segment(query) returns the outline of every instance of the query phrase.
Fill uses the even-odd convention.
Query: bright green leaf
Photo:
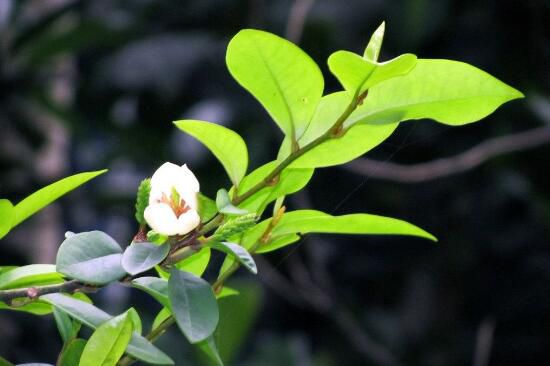
[[[364,54],[364,58],[372,62],[377,62],[379,56],[383,41],[385,30],[385,22],[382,22],[380,26],[376,30],[373,34],[365,50]]]
[[[75,366],[79,364],[82,353],[86,345],[86,340],[82,339],[72,339],[65,345],[61,354],[60,354],[56,364],[58,366]]]
[[[212,248],[223,252],[232,256],[252,273],[257,275],[257,267],[255,261],[247,250],[241,246],[237,244],[228,242],[215,242],[208,245]]]
[[[19,311],[41,316],[51,314],[54,308],[49,304],[41,301],[35,301],[22,305],[17,304],[17,300],[13,300],[16,306],[9,306],[3,302],[0,302],[0,309],[5,310]],[[27,301],[26,297],[23,301]]]
[[[127,314],[131,321],[133,325],[133,331],[139,334],[143,333],[142,332],[142,322],[140,317],[136,310],[132,307],[127,312]]]
[[[198,347],[206,357],[207,357],[211,364],[218,366],[223,366],[224,364],[220,356],[213,336],[209,336],[207,339],[202,341],[197,344]]]
[[[222,290],[218,293],[216,294],[216,298],[219,300],[226,297],[239,295],[240,292],[237,290],[233,288],[231,288],[227,286],[223,286]]]
[[[223,214],[234,215],[243,215],[248,213],[248,211],[234,206],[231,202],[228,192],[224,189],[220,189],[217,193],[216,200],[216,205],[219,212]]]
[[[113,318],[99,326],[89,339],[82,353],[79,366],[115,366],[124,353],[132,335],[133,327],[132,321],[127,314],[123,314]]]
[[[63,276],[59,273],[57,273],[55,265],[45,264],[34,264],[15,268],[3,273],[0,276],[0,290],[4,290],[18,288],[24,288],[34,286],[38,286],[62,283],[63,281]]]
[[[11,229],[14,224],[13,224],[15,217],[15,212],[14,208],[12,204],[9,200],[5,199],[0,199],[0,239],[6,235]]]
[[[203,247],[196,253],[175,264],[175,267],[183,271],[189,272],[195,275],[200,277],[205,271],[209,263],[211,255],[211,250],[207,247]],[[163,278],[167,279],[169,277],[169,273],[163,270],[158,266],[156,266],[157,273]]]
[[[297,140],[305,130],[323,93],[324,82],[320,69],[310,57],[298,47],[292,43],[275,35],[262,31],[250,29],[239,31],[230,42],[227,49],[226,62],[231,75],[260,102],[285,134],[293,140]]]
[[[300,235],[296,234],[289,234],[285,235],[279,236],[275,238],[271,238],[268,242],[260,246],[254,253],[261,254],[273,251],[291,244],[301,239]]]
[[[35,192],[24,199],[15,206],[15,217],[12,226],[13,227],[17,225],[38,211],[51,203],[60,197],[73,190],[79,186],[100,175],[106,172],[108,170],[102,170],[100,171],[80,173],[60,180],[41,189]]]
[[[201,223],[209,222],[218,212],[215,201],[206,196],[199,192],[198,196],[199,210],[199,214],[201,218]]]
[[[157,315],[154,320],[151,328],[152,330],[157,328],[158,327],[165,321],[172,316],[171,312],[168,308],[164,307],[163,307]]]
[[[121,262],[123,268],[128,274],[135,275],[147,271],[165,259],[170,249],[170,246],[166,244],[161,245],[157,245],[147,242],[133,243],[124,251]]]
[[[429,118],[448,125],[460,125],[477,121],[487,116],[502,104],[511,100],[523,97],[522,93],[500,81],[487,73],[471,65],[462,62],[438,59],[419,59],[415,68],[405,76],[388,80],[371,88],[367,97],[364,102],[348,119],[345,124],[347,126],[358,123],[367,124],[382,124],[395,123],[406,120]]]
[[[174,122],[179,129],[196,138],[210,150],[222,164],[233,184],[237,186],[246,173],[248,162],[248,153],[246,145],[242,138],[235,132],[223,126],[213,123],[195,120],[183,120]]]
[[[209,337],[215,330],[218,323],[219,317],[217,302],[209,283],[199,277],[194,276],[193,274],[174,269],[170,273],[170,277],[168,283],[169,298],[173,314],[179,327],[190,343],[197,343]]]
[[[91,231],[73,235],[67,238],[61,245],[57,254],[56,265],[57,271],[71,278],[76,279],[85,283],[103,285],[118,280],[126,275],[126,273],[121,264],[122,250],[116,241],[106,234],[100,231]]]

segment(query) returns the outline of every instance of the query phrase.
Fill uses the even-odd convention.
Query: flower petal
[[[183,235],[188,233],[197,227],[200,223],[200,217],[196,210],[193,209],[183,214],[177,219],[178,223],[178,234]]]
[[[155,203],[149,205],[144,212],[144,217],[147,223],[152,229],[161,234],[169,236],[179,234],[181,230],[179,221],[172,209],[167,204],[161,203]]]

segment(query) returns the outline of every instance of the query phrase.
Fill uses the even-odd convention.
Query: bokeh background
[[[0,242],[0,265],[52,263],[65,231],[104,230],[125,245],[134,234],[133,205],[137,184],[165,161],[188,164],[196,173],[207,196],[229,183],[217,161],[200,145],[174,128],[170,121],[193,117],[220,123],[238,131],[249,144],[252,168],[274,158],[282,136],[265,112],[230,76],[223,61],[227,42],[240,29],[252,26],[293,39],[318,62],[326,77],[326,94],[340,87],[327,70],[326,59],[334,51],[344,49],[361,53],[371,34],[383,19],[387,22],[382,60],[410,51],[424,58],[450,58],[472,63],[524,92],[527,98],[507,104],[482,122],[454,129],[425,120],[403,123],[393,137],[369,154],[369,159],[345,166],[317,170],[308,189],[288,199],[289,208],[311,207],[335,214],[361,211],[406,219],[436,234],[440,240],[437,245],[420,239],[391,237],[308,236],[299,244],[259,259],[259,279],[240,271],[233,283],[243,294],[226,302],[221,319],[225,324],[222,351],[232,365],[450,365],[542,365],[550,363],[550,180],[549,170],[550,138],[550,1],[544,0],[315,0],[198,0],[176,1],[132,0],[0,0],[0,196],[15,202],[43,185],[76,172],[110,168],[110,172],[63,198],[17,228]],[[61,346],[53,319],[6,311],[0,312],[0,354],[13,362],[54,362]],[[93,295],[95,301],[111,313],[121,312],[132,302],[149,325],[160,306],[143,294],[115,285]],[[203,362],[175,329],[158,342],[181,365],[195,365]],[[418,164],[450,157],[441,176]],[[473,156],[487,161],[473,167],[454,157],[476,147]],[[218,257],[206,277],[216,276]]]

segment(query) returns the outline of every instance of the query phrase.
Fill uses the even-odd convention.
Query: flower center
[[[164,203],[168,205],[172,209],[175,214],[177,218],[189,211],[191,208],[187,204],[184,199],[182,199],[176,189],[172,188],[170,197],[167,196],[165,192],[163,192],[161,197],[158,201],[160,203]]]

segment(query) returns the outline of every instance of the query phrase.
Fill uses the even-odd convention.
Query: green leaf
[[[346,51],[337,51],[330,56],[328,60],[329,69],[337,78],[345,89],[357,97],[367,90],[380,83],[399,76],[405,75],[413,69],[416,64],[417,60],[416,56],[412,54],[405,54],[383,63],[378,63],[367,60],[354,53]]]
[[[0,302],[0,309],[5,310],[19,311],[41,316],[51,314],[53,310],[52,306],[50,304],[39,301],[34,301],[30,303],[22,305],[18,305],[16,300],[14,300],[16,306],[11,307],[4,303],[5,302]]]
[[[240,292],[236,289],[231,288],[226,286],[223,286],[222,290],[218,293],[216,294],[216,298],[219,300],[226,297],[232,296],[239,295]]]
[[[312,168],[325,167],[343,164],[352,160],[368,152],[380,144],[390,136],[397,127],[397,124],[375,125],[366,125],[354,125],[350,128],[348,127],[343,135],[326,141],[307,152],[293,162],[289,167],[294,168]],[[350,100],[349,94],[345,92],[337,92],[323,97],[310,126],[298,143],[302,147],[324,134],[334,123],[346,108]],[[288,156],[290,149],[288,145],[283,145],[279,154],[279,160]]]
[[[241,246],[237,244],[228,242],[215,242],[208,245],[212,248],[221,251],[232,256],[253,274],[257,274],[257,267],[255,261],[247,250]]]
[[[93,329],[97,328],[102,324],[113,317],[100,309],[90,304],[59,293],[40,296],[40,299],[45,301],[55,306],[83,324]],[[136,333],[133,333],[130,343],[127,348],[127,353],[133,357],[148,363],[159,365],[173,365],[174,363],[170,358],[145,338]]]
[[[60,180],[41,189],[35,192],[24,199],[15,206],[15,217],[13,221],[12,227],[14,227],[35,213],[51,203],[60,197],[101,174],[107,172],[107,170],[102,170],[100,171],[80,173]]]
[[[209,222],[218,212],[217,206],[215,201],[206,196],[199,192],[198,197],[199,210],[199,214],[201,218],[201,223]]]
[[[261,103],[284,133],[293,141],[297,140],[305,130],[323,93],[324,82],[320,69],[310,57],[298,47],[292,43],[275,35],[262,31],[250,29],[239,31],[230,42],[227,49],[226,62],[232,76]]]
[[[236,236],[246,231],[250,228],[254,226],[258,218],[255,214],[246,214],[248,215],[243,215],[232,218],[230,218],[221,225],[218,228],[215,232],[209,239],[210,240],[218,242],[224,241],[229,238]]]
[[[202,341],[197,344],[198,347],[209,360],[211,364],[218,366],[223,366],[224,364],[220,356],[213,336],[209,336],[207,339]]]
[[[123,268],[128,274],[135,275],[147,271],[164,260],[168,254],[170,249],[170,246],[166,244],[158,245],[146,242],[133,243],[124,251],[121,262]]]
[[[168,284],[168,289],[171,308],[177,324],[190,343],[194,344],[206,339],[214,332],[218,323],[219,317],[217,302],[209,283],[199,277],[194,276],[193,274],[175,269],[172,269]]]
[[[283,235],[275,238],[271,238],[268,242],[260,246],[254,253],[261,254],[271,252],[296,242],[301,239],[301,236],[297,234],[289,234],[287,235]]]
[[[65,345],[61,354],[60,354],[56,364],[58,366],[74,366],[79,364],[81,357],[83,351],[86,345],[86,340],[82,339],[72,339]]]
[[[57,327],[62,339],[65,344],[73,340],[77,335],[81,327],[81,323],[77,321],[72,320],[66,313],[54,307],[53,313],[54,317]]]
[[[193,120],[181,120],[174,123],[179,129],[196,138],[208,148],[213,153],[223,166],[233,184],[237,186],[246,173],[248,165],[248,153],[246,145],[243,139],[235,132],[227,128],[217,124],[203,121]]]
[[[9,200],[5,199],[0,199],[0,239],[4,237],[11,229],[13,225],[13,222],[15,218],[15,212],[14,208],[12,204]]]
[[[279,178],[266,187],[261,190],[241,203],[239,207],[255,213],[259,216],[264,211],[268,204],[280,197],[294,193],[302,189],[310,181],[314,171],[313,169],[287,169],[282,171]],[[245,192],[266,178],[275,168],[280,163],[277,161],[272,161],[256,169],[244,178],[238,192]]]
[[[79,366],[115,366],[118,361],[122,356],[131,338],[133,329],[133,325],[131,320],[126,313],[113,318],[99,326],[96,331],[92,334],[85,347],[82,353]]]
[[[479,120],[490,114],[502,104],[511,100],[524,97],[522,93],[500,81],[487,73],[471,65],[456,61],[432,59],[419,59],[415,68],[405,76],[388,80],[371,88],[368,96],[363,103],[348,119],[345,124],[347,126],[358,123],[367,124],[382,124],[395,123],[406,120],[429,118],[448,125],[461,125]]]
[[[139,334],[143,333],[142,332],[142,322],[140,317],[136,310],[132,307],[127,312],[127,314],[131,321],[133,325],[133,331]]]
[[[205,271],[209,263],[211,255],[211,250],[207,247],[203,247],[196,253],[175,264],[175,267],[183,271],[189,272],[195,275],[200,277]],[[165,271],[158,266],[156,266],[157,273],[163,278],[167,279],[169,277],[169,273]]]
[[[373,34],[365,50],[363,57],[368,60],[372,62],[377,62],[380,52],[383,41],[385,30],[385,22],[382,22],[380,26],[376,30]]]
[[[167,241],[168,237],[167,235],[161,234],[157,232],[154,230],[149,230],[147,233],[147,241],[154,243],[158,245],[164,244]]]
[[[34,264],[15,268],[3,273],[0,276],[0,290],[4,290],[18,288],[24,288],[34,286],[38,286],[62,283],[63,281],[63,276],[56,272],[56,268],[55,265],[45,264]]]
[[[140,277],[132,281],[132,286],[141,290],[147,293],[157,300],[161,304],[165,307],[170,308],[170,303],[168,299],[168,280],[156,277]]]
[[[126,275],[126,273],[121,265],[122,250],[116,241],[106,234],[100,231],[91,231],[73,235],[67,238],[61,245],[57,254],[56,267],[58,272],[85,283],[101,285],[109,283],[118,280]]]
[[[0,355],[0,366],[14,366],[14,364],[8,361],[2,357]]]
[[[147,225],[144,216],[144,212],[149,203],[149,197],[151,189],[150,179],[149,178],[142,180],[137,191],[135,208],[136,210],[135,217],[137,221],[140,225]]]
[[[172,316],[172,315],[171,311],[167,308],[163,307],[157,315],[154,320],[151,329],[153,330],[160,326],[167,319]]]
[[[239,208],[234,206],[231,202],[228,192],[224,189],[219,189],[217,193],[216,200],[216,205],[219,212],[224,214],[233,215],[243,215],[248,213],[248,211]]]

